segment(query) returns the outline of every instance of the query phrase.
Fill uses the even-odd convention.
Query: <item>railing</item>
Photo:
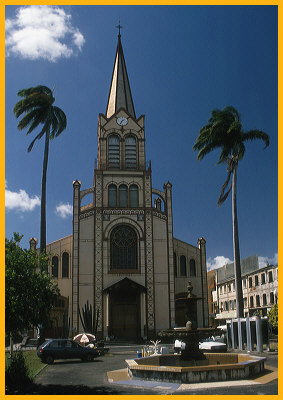
[[[148,161],[143,163],[129,162],[131,161],[124,162],[124,161],[120,163],[118,162],[114,162],[104,163],[95,159],[95,169],[98,170],[114,170],[112,171],[118,170],[129,171],[127,170],[134,171],[144,171],[151,170],[151,161]]]

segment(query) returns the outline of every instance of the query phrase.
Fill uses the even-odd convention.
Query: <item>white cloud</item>
[[[233,262],[233,261],[228,258],[227,258],[223,256],[217,256],[214,258],[209,257],[207,260],[207,269],[208,271],[216,269],[221,267],[225,265],[225,264],[229,264]]]
[[[9,210],[13,210],[25,212],[28,211],[33,211],[35,207],[40,206],[40,199],[38,196],[30,197],[25,190],[21,189],[17,192],[13,192],[7,189],[7,181],[5,181],[5,208]]]
[[[278,253],[275,253],[273,257],[272,258],[261,256],[258,257],[259,265],[260,268],[264,267],[268,264],[273,265],[278,265]]]
[[[207,269],[208,271],[216,269],[221,267],[227,264],[233,263],[233,260],[230,260],[230,259],[223,256],[217,256],[214,258],[209,257],[207,260]],[[259,256],[258,259],[259,264],[259,268],[265,267],[267,264],[274,265],[278,265],[278,253],[275,253],[273,257],[269,257]]]
[[[62,203],[58,206],[56,206],[56,212],[61,218],[65,219],[70,216],[72,215],[73,211],[73,206],[68,203],[64,204]]]
[[[34,5],[19,7],[16,11],[16,15],[14,19],[6,19],[5,23],[6,37],[6,56],[19,56],[23,58],[32,60],[43,59],[54,62],[63,57],[68,58],[75,54],[82,49],[85,40],[81,32],[71,24],[71,15],[66,13],[64,9],[54,6],[40,6]]]

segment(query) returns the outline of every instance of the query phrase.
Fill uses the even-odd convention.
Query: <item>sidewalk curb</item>
[[[42,366],[35,374],[34,376],[33,374],[33,379],[34,379],[49,365],[46,364]]]

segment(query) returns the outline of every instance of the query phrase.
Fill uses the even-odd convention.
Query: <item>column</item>
[[[141,324],[141,333],[140,333],[142,338],[146,337],[145,336],[145,331],[144,329],[146,320],[145,322],[145,294],[146,293],[142,292],[140,294],[140,310],[141,320],[140,318]]]
[[[71,333],[79,333],[79,318],[78,314],[79,298],[79,221],[80,199],[80,192],[81,182],[77,180],[73,182],[73,246],[72,269],[72,306],[71,311],[72,319],[71,324],[73,332]]]
[[[257,352],[263,352],[263,345],[262,328],[262,321],[260,316],[257,316],[256,319],[256,346]]]
[[[200,251],[200,257],[201,273],[201,277],[202,299],[202,305],[203,321],[203,325],[204,327],[208,327],[208,297],[207,282],[207,278],[206,257],[206,241],[203,237],[198,239],[198,244]]]
[[[246,317],[246,328],[247,344],[247,351],[252,351],[252,347],[251,334],[251,330],[250,321],[249,317]]]
[[[243,350],[243,342],[242,331],[241,318],[237,318],[238,328],[238,346],[239,350]]]
[[[168,253],[168,279],[169,301],[169,319],[170,329],[175,323],[175,292],[174,277],[173,248],[173,227],[172,204],[172,185],[169,181],[164,184],[165,195],[166,201],[167,223]]]
[[[105,313],[104,311],[105,319],[105,324],[106,332],[106,336],[109,337],[109,311],[110,313],[109,306],[109,293],[106,293],[105,298]]]

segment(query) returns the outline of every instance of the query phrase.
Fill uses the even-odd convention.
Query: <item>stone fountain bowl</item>
[[[148,357],[126,360],[129,375],[131,378],[155,381],[164,381],[178,383],[195,383],[206,382],[225,381],[246,379],[249,377],[263,372],[265,357],[258,357],[245,354],[229,353],[225,354],[221,353],[204,353],[204,359],[200,360],[193,360],[187,361],[182,359],[180,355],[173,354],[171,355],[155,355]]]

